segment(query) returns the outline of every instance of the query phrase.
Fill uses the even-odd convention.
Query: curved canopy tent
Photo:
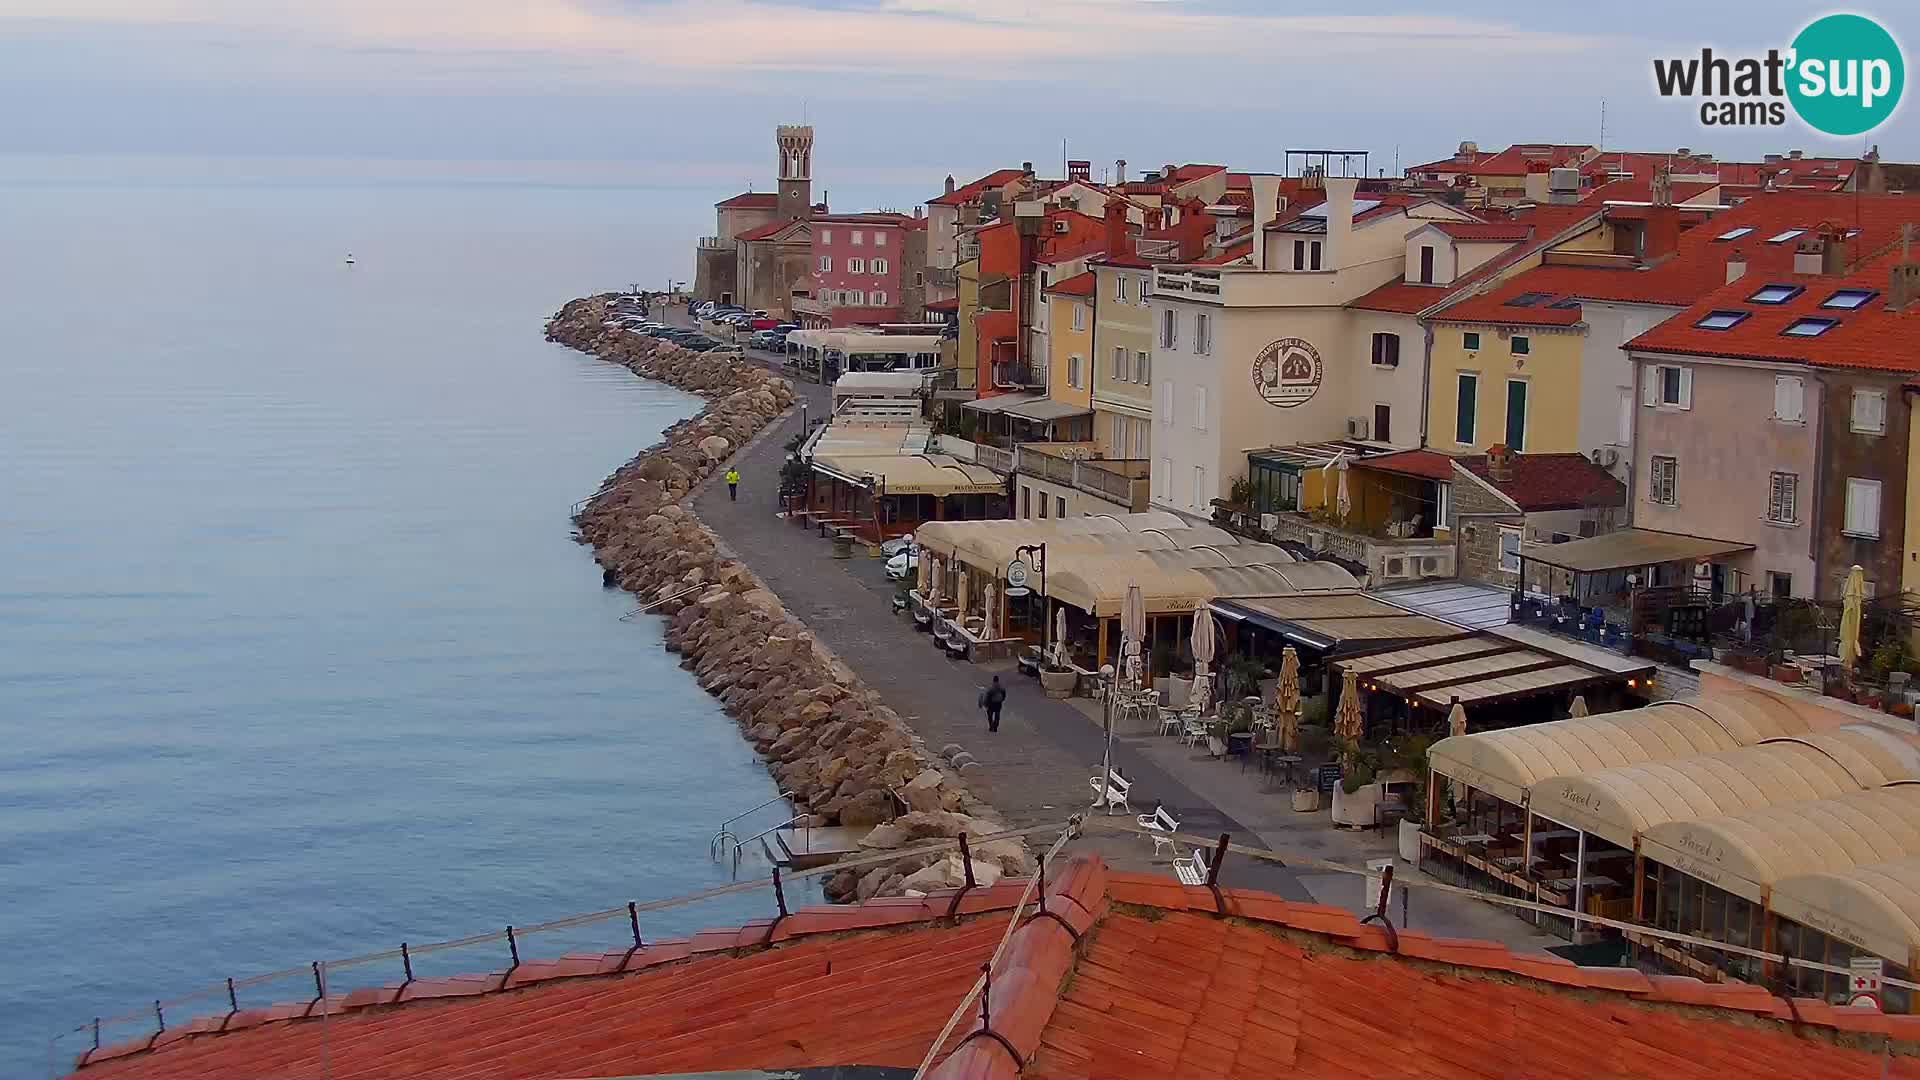
[[[1512,804],[1526,805],[1536,784],[1553,777],[1567,776],[1661,760],[1736,749],[1776,736],[1804,732],[1807,724],[1789,711],[1783,715],[1748,710],[1747,703],[1737,699],[1706,704],[1668,702],[1631,710],[1446,738],[1433,744],[1429,756],[1431,770]]]
[[[1145,545],[1158,546],[1177,542],[1169,533],[1181,532],[1182,520],[1166,512],[1121,515],[1097,515],[1042,521],[1036,519],[928,522],[915,529],[916,543],[936,554],[999,573],[1013,558],[1018,546],[1048,543],[1050,555],[1055,547],[1064,547],[1093,536],[1114,537],[1135,535],[1159,529],[1159,539],[1143,541]],[[1213,541],[1196,539],[1196,543]]]
[[[1876,736],[1854,725],[1817,736],[1792,736],[1741,749],[1548,778],[1533,785],[1529,805],[1532,812],[1566,826],[1582,830],[1624,848],[1633,847],[1635,838],[1657,824],[1729,815],[1772,804],[1828,798],[1901,780],[1920,781],[1920,770],[1890,776]]]
[[[1358,588],[1356,580],[1341,570],[1342,581],[1313,574],[1296,574],[1302,567],[1321,564],[1286,563],[1275,565],[1173,565],[1176,560],[1151,558],[1179,553],[1137,552],[1096,557],[1078,554],[1066,568],[1050,573],[1048,591],[1053,598],[1099,617],[1118,616],[1129,584],[1140,586],[1147,613],[1162,614],[1193,611],[1220,597],[1289,595],[1306,591]],[[1297,575],[1303,584],[1294,583]]]
[[[1910,968],[1920,945],[1920,855],[1907,857],[1835,871],[1800,875],[1782,879],[1774,885],[1769,904],[1773,913]]]
[[[1895,859],[1920,856],[1920,783],[1901,783],[1813,801],[1773,804],[1725,816],[1670,822],[1649,827],[1640,839],[1643,856],[1755,903],[1764,903],[1769,889],[1783,879],[1801,875],[1836,872]]]

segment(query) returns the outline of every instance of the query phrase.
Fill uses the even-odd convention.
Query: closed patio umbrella
[[[1576,695],[1571,703],[1569,718],[1577,718],[1586,717],[1591,714],[1583,695]]]
[[[983,589],[983,602],[984,616],[982,634],[983,640],[992,640],[998,637],[997,629],[998,617],[996,587],[991,581]]]
[[[1361,708],[1357,680],[1354,670],[1350,667],[1345,670],[1342,682],[1341,699],[1335,719],[1334,736],[1357,746],[1364,734],[1364,719]]]
[[[1056,608],[1055,615],[1053,645],[1055,653],[1054,661],[1057,667],[1065,667],[1068,656],[1068,650],[1066,638],[1067,628],[1066,610],[1064,606]]]
[[[1462,736],[1467,734],[1467,716],[1464,706],[1456,700],[1452,705],[1448,717],[1448,731],[1450,736]]]
[[[1337,484],[1337,511],[1340,521],[1344,523],[1351,513],[1352,505],[1349,489],[1347,462],[1343,458],[1338,463],[1336,467],[1338,475]]]
[[[1297,750],[1301,715],[1300,662],[1296,649],[1290,644],[1283,649],[1281,670],[1276,690],[1275,712],[1283,751],[1290,754]]]
[[[926,583],[924,595],[929,606],[937,606],[941,594],[943,577],[943,567],[941,558],[930,554],[923,554],[923,565]]]
[[[1141,661],[1146,624],[1143,592],[1136,583],[1127,588],[1121,618],[1121,629],[1126,668],[1126,679],[1131,687],[1138,689],[1142,682]]]
[[[1862,617],[1865,599],[1864,569],[1856,563],[1848,572],[1843,593],[1843,607],[1839,632],[1839,658],[1842,669],[1851,670],[1859,660],[1861,653],[1861,641]]]
[[[1195,664],[1194,689],[1189,708],[1202,713],[1206,711],[1211,699],[1211,682],[1208,670],[1216,650],[1216,633],[1214,619],[1208,611],[1202,610],[1195,613],[1190,641]]]

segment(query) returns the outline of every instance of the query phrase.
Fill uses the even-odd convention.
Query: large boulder
[[[941,808],[942,798],[940,787],[943,778],[939,772],[931,768],[923,770],[904,786],[900,792],[903,799],[916,811],[936,811]]]
[[[877,825],[892,819],[895,815],[895,804],[890,793],[883,790],[870,789],[851,796],[838,812],[839,821],[842,826],[853,828]]]

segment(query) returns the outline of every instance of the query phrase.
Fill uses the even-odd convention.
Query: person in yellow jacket
[[[737,490],[740,478],[737,469],[730,466],[725,475],[725,481],[728,487],[731,500],[737,501]]]

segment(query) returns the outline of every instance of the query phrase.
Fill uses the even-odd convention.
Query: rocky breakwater
[[[801,623],[744,563],[732,557],[686,505],[693,487],[794,402],[791,383],[757,366],[723,354],[692,352],[666,342],[604,328],[605,297],[573,300],[548,324],[548,338],[617,363],[639,375],[700,394],[708,403],[698,416],[670,427],[661,441],[619,468],[574,517],[580,541],[591,545],[608,581],[634,593],[667,621],[665,644],[738,722],[779,784],[816,824],[869,829],[860,846],[870,852],[893,850],[935,838],[982,837],[1006,830],[1002,821],[938,758],[928,754],[901,718]],[[966,875],[958,854],[909,856],[831,875],[825,894],[839,900],[904,894],[959,884]],[[975,880],[983,883],[1031,871],[1032,862],[1025,843],[1004,839],[972,845]]]

